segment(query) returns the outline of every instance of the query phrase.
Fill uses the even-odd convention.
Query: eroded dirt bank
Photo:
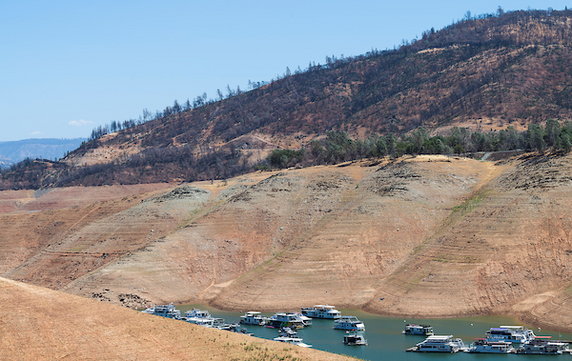
[[[123,194],[89,201],[72,201],[67,189],[58,189],[54,202],[42,202],[44,194],[25,192],[0,192],[0,221],[10,226],[0,231],[0,275],[106,301],[136,307],[155,302],[200,302],[228,309],[293,309],[314,303],[329,303],[392,315],[443,316],[501,313],[517,315],[529,321],[572,331],[572,306],[569,300],[572,283],[572,211],[568,205],[572,197],[572,158],[528,156],[494,163],[454,157],[424,156],[399,159],[362,162],[341,166],[324,166],[270,173],[255,173],[223,181],[122,189]],[[103,186],[84,190],[100,194]]]

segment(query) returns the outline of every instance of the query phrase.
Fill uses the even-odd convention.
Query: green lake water
[[[401,332],[404,328],[405,323],[418,323],[429,324],[434,327],[435,334],[453,335],[462,338],[465,344],[469,344],[476,338],[483,337],[488,329],[502,325],[516,325],[521,324],[509,318],[491,317],[480,317],[453,319],[409,319],[384,317],[359,311],[339,309],[343,315],[354,315],[364,322],[366,329],[365,336],[368,342],[368,346],[347,346],[343,344],[344,331],[333,329],[333,320],[312,319],[313,326],[298,330],[298,336],[302,338],[305,343],[311,344],[313,348],[335,353],[348,355],[366,360],[400,361],[405,360],[475,360],[484,361],[510,359],[537,360],[551,358],[572,360],[571,355],[551,356],[476,354],[461,353],[453,354],[434,354],[405,352],[406,349],[422,341],[425,337],[417,336],[405,336]],[[193,308],[207,309],[215,317],[223,317],[227,323],[238,322],[243,313],[223,311],[199,305],[181,305],[176,307],[184,312]],[[271,339],[278,336],[278,330],[256,326],[245,326],[254,336],[267,339]],[[561,333],[530,327],[538,335],[552,335],[554,339],[572,340],[572,334]],[[267,313],[267,317],[273,314]]]

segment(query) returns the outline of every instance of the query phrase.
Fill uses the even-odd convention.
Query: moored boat
[[[217,327],[216,328],[221,330],[238,333],[243,334],[250,336],[254,335],[250,332],[236,323],[231,323],[233,324],[223,324]]]
[[[430,325],[408,324],[406,324],[405,327],[404,331],[402,333],[406,335],[412,335],[429,336],[434,334],[433,329]]]
[[[407,351],[420,352],[429,352],[450,353],[454,353],[465,350],[465,346],[463,342],[460,338],[455,338],[451,335],[433,335],[428,337],[423,341],[419,343],[414,347],[407,350]]]
[[[194,318],[184,318],[184,321],[197,325],[211,328],[215,328],[215,319],[213,318],[198,318],[192,317]]]
[[[298,314],[294,313],[284,313],[280,312],[282,313],[277,313],[272,316],[268,319],[266,323],[266,327],[275,328],[287,327],[294,328],[304,328],[304,321],[300,318]]]
[[[181,319],[181,314],[179,310],[177,310],[173,304],[168,304],[170,305],[157,305],[153,307],[147,309],[143,311],[142,312],[163,317],[175,319]]]
[[[522,326],[501,326],[497,328],[492,328],[486,332],[486,340],[493,342],[501,341],[515,343],[523,344],[527,342],[532,341],[535,337],[534,333],[531,330],[527,329]]]
[[[213,328],[218,328],[224,325],[224,319],[220,318],[208,317],[186,317],[184,320],[187,322],[198,325]]]
[[[334,306],[328,305],[316,305],[312,307],[306,307],[301,309],[302,315],[313,318],[332,319],[336,319],[341,317],[341,313],[337,310],[336,310]]]
[[[267,318],[261,315],[261,312],[254,311],[250,311],[245,313],[245,315],[241,316],[240,317],[240,323],[246,325],[251,325],[262,326],[267,322]]]
[[[209,311],[196,309],[192,309],[192,310],[186,312],[185,314],[185,318],[212,318],[211,313],[210,315]]]
[[[363,335],[355,333],[351,334],[346,334],[343,341],[345,345],[352,346],[365,346],[367,345],[367,341]]]
[[[297,334],[297,332],[289,327],[281,327],[279,331],[279,336],[290,337],[295,337]]]
[[[293,314],[295,314],[302,320],[304,327],[307,327],[312,325],[312,318],[304,315],[301,313],[297,312]]]
[[[303,338],[292,337],[288,337],[280,336],[273,339],[275,341],[287,343],[295,345],[300,347],[304,347],[309,348],[313,346],[305,343],[303,343]]]
[[[362,321],[361,321],[355,316],[342,316],[334,321],[334,329],[354,331],[363,331],[365,330],[365,326]]]
[[[478,339],[474,343],[470,345],[466,352],[473,353],[497,353],[504,354],[513,353],[514,349],[511,342],[501,341],[488,341],[484,339]]]
[[[559,341],[552,341],[537,339],[539,340],[532,340],[524,344],[515,351],[519,354],[540,355],[558,355],[570,352],[569,345],[568,343]]]

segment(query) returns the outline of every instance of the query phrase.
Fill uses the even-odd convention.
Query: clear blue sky
[[[245,89],[248,81],[268,80],[288,68],[305,67],[311,61],[323,63],[326,55],[358,55],[373,48],[382,49],[391,48],[403,39],[412,39],[431,27],[440,28],[462,17],[468,10],[475,14],[495,12],[499,4],[506,10],[534,8],[563,9],[565,5],[572,7],[572,1],[548,0],[491,0],[469,1],[449,0],[419,1],[360,1],[314,0],[264,1],[229,0],[177,1],[116,0],[81,1],[1,0],[0,8],[0,141],[39,137],[86,137],[96,125],[137,117],[144,108],[154,111],[172,103],[174,99],[183,101],[206,92],[213,98],[217,88],[224,89],[227,84]]]

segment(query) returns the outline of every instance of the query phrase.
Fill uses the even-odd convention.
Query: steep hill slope
[[[85,145],[58,164],[35,163],[2,175],[0,185],[1,189],[72,185],[90,185],[207,179],[228,177],[250,169],[272,149],[278,147],[296,147],[333,129],[346,131],[355,136],[365,137],[376,132],[402,133],[423,126],[437,132],[460,126],[482,129],[498,129],[512,125],[520,129],[531,123],[553,118],[564,120],[572,118],[572,75],[568,70],[572,64],[571,42],[572,36],[572,11],[517,11],[498,16],[491,16],[463,21],[436,32],[429,31],[419,40],[393,51],[375,52],[349,59],[333,60],[323,66],[312,66],[308,71],[287,76],[257,89],[187,111],[169,109],[166,115],[138,126],[104,136]]]
[[[519,301],[523,301],[523,309],[529,298],[540,302],[539,295],[549,292],[566,294],[572,279],[572,212],[567,205],[572,196],[572,158],[532,158],[524,160],[492,180],[455,209],[438,230],[421,245],[392,275],[382,282],[376,297],[384,297],[384,302],[370,301],[367,308],[386,313],[400,313],[405,311],[423,314],[463,314],[487,312],[509,312],[515,309],[514,304]],[[571,326],[569,318],[559,321]]]
[[[5,360],[161,360],[306,360],[349,360],[349,358],[323,352],[250,337],[212,329],[150,315],[39,287],[0,278],[0,359]]]
[[[104,194],[104,188],[117,195],[93,203],[71,202],[75,188],[56,189],[58,203],[41,200],[51,194],[0,191],[0,199],[6,199],[0,221],[11,226],[0,234],[2,276],[130,306],[141,306],[154,302],[202,302],[230,309],[293,309],[305,305],[324,302],[349,307],[358,307],[381,313],[426,316],[503,313],[515,314],[553,326],[572,330],[569,299],[572,282],[572,223],[568,204],[572,194],[572,156],[528,156],[497,162],[440,156],[405,157],[391,162],[386,159],[275,172],[257,172],[224,181],[172,185],[122,186],[132,196],[120,195],[115,187],[90,187],[89,192]]]

